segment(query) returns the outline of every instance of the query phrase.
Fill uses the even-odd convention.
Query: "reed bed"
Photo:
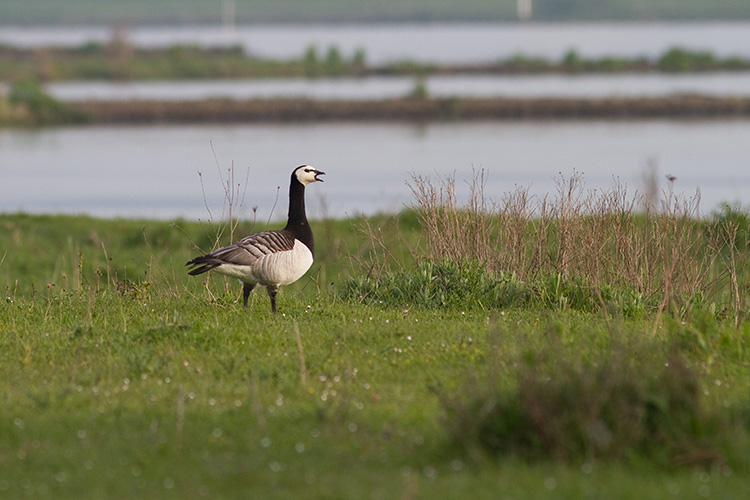
[[[630,194],[625,186],[618,182],[608,189],[587,189],[581,173],[558,177],[556,193],[541,197],[531,196],[527,187],[505,193],[497,202],[485,196],[486,172],[479,169],[468,183],[469,193],[463,204],[457,192],[455,176],[435,179],[414,175],[410,184],[426,241],[426,258],[432,262],[476,262],[492,275],[509,276],[531,283],[553,279],[581,284],[603,304],[602,294],[613,289],[627,289],[647,303],[656,303],[658,313],[673,307],[678,311],[694,301],[719,303],[731,309],[737,319],[745,315],[750,284],[748,277],[748,215],[739,208],[726,205],[720,211],[707,216],[700,212],[700,192],[690,197],[676,193],[671,180],[657,198],[639,193]]]

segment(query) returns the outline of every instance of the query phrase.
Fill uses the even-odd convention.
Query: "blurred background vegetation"
[[[362,0],[355,2],[344,0],[319,0],[315,2],[292,0],[281,2],[270,0],[228,0],[208,2],[201,0],[60,0],[53,2],[42,0],[10,0],[0,4],[0,24],[118,23],[151,23],[220,22],[231,9],[237,22],[248,23],[277,22],[361,22],[394,21],[426,22],[433,21],[494,21],[516,19],[516,0],[505,0],[490,2],[483,0],[466,0],[458,3],[448,0]],[[533,0],[533,19],[542,21],[583,20],[655,20],[734,19],[750,17],[750,4],[745,0],[716,0],[709,2],[702,0]]]

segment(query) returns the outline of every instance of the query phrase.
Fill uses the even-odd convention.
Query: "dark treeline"
[[[262,59],[248,55],[238,46],[207,48],[189,45],[176,45],[165,48],[145,49],[132,46],[126,39],[115,36],[107,43],[91,42],[74,48],[44,47],[31,49],[0,45],[0,80],[13,82],[23,80],[48,81],[81,80],[138,80],[222,78],[256,78],[355,77],[375,74],[424,76],[432,74],[467,74],[476,73],[503,74],[659,72],[741,71],[750,69],[750,60],[738,56],[719,57],[710,52],[688,50],[675,46],[654,59],[642,57],[632,58],[615,57],[585,58],[572,49],[558,61],[518,54],[508,58],[486,63],[461,65],[453,64],[438,65],[406,60],[380,65],[368,64],[365,49],[356,49],[351,57],[345,57],[337,46],[322,48],[311,46],[299,57],[285,60]]]
[[[354,2],[347,0],[320,0],[313,2],[294,0],[213,1],[191,0],[154,2],[150,0],[60,0],[53,2],[42,0],[26,0],[14,2],[5,2],[0,10],[0,22],[7,25],[20,24],[72,24],[95,23],[104,24],[207,23],[230,22],[246,23],[293,22],[363,22],[510,21],[518,18],[517,0],[489,2],[485,0],[467,0],[460,2],[445,0],[361,0]],[[718,19],[733,20],[750,18],[750,4],[745,0],[660,0],[656,2],[647,0],[532,0],[531,19],[540,21],[637,20],[697,20]]]

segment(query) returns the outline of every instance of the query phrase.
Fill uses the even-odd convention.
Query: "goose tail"
[[[189,275],[194,276],[207,272],[223,264],[221,260],[214,257],[209,254],[195,258],[187,262],[185,265],[195,267],[188,272]]]

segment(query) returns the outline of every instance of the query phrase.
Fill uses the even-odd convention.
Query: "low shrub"
[[[346,282],[341,296],[346,300],[360,300],[365,302],[380,303],[395,307],[421,307],[425,308],[452,307],[464,309],[499,308],[522,306],[530,301],[532,294],[531,288],[521,282],[512,274],[493,276],[486,272],[483,265],[469,261],[462,263],[448,261],[438,262],[425,261],[410,269],[394,272],[387,272],[377,277],[370,277],[360,274],[353,276]]]
[[[82,113],[71,110],[65,104],[46,93],[39,83],[29,80],[16,82],[10,89],[7,100],[12,110],[12,114],[19,122],[35,125],[43,125],[65,123],[78,123],[86,121],[86,116]]]
[[[441,394],[445,426],[456,444],[472,456],[495,456],[514,455],[527,460],[553,459],[565,462],[600,460],[626,460],[645,457],[664,467],[727,464],[742,467],[740,450],[747,444],[748,428],[742,421],[708,410],[704,404],[697,370],[675,348],[664,352],[660,345],[619,345],[595,356],[591,353],[571,352],[558,342],[539,350],[529,350],[509,359],[498,349],[485,379],[474,377],[458,391]],[[498,366],[514,366],[510,374],[498,372]]]
[[[523,281],[514,273],[489,271],[484,265],[475,261],[443,261],[424,261],[411,268],[385,272],[376,276],[359,273],[351,277],[346,281],[340,296],[345,300],[384,304],[390,307],[407,308],[417,307],[426,308],[452,307],[466,310],[485,309],[502,309],[526,307],[538,307],[554,310],[564,310],[569,309],[586,312],[599,311],[603,305],[608,313],[626,317],[635,317],[658,307],[658,297],[648,298],[634,290],[623,287],[605,286],[600,290],[580,279],[565,279],[558,273],[531,281]]]

